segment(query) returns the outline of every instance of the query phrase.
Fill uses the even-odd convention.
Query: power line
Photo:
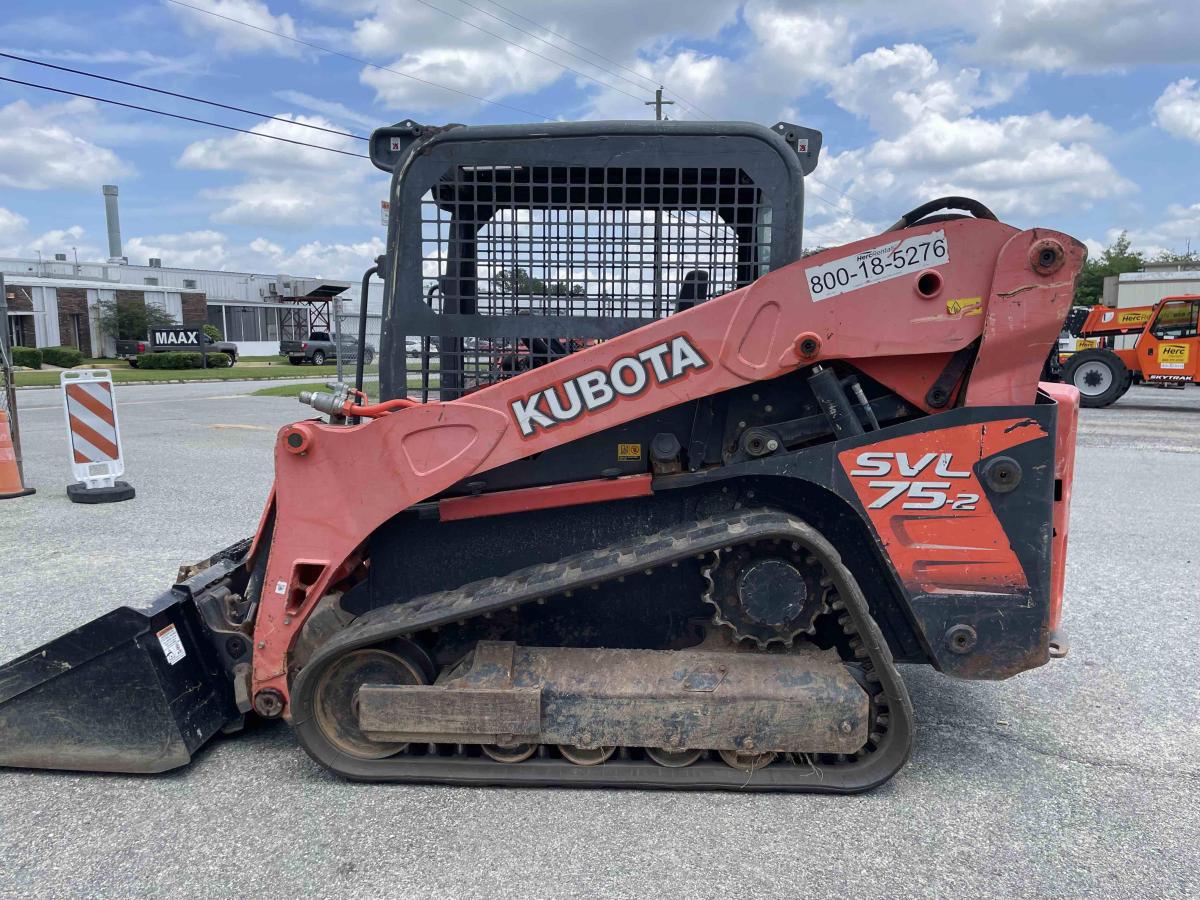
[[[549,34],[583,50],[611,64],[644,80],[652,87],[656,87],[658,82],[617,61],[598,52],[566,36],[547,28],[540,23],[494,0],[487,0],[492,5],[501,9],[522,20],[542,28]],[[711,119],[714,118],[674,90],[670,92],[687,106]]]
[[[488,30],[477,24],[446,10],[436,6],[426,0],[417,0],[423,5],[494,38],[532,55],[542,59],[567,71],[592,81],[604,87],[640,101],[641,98],[597,78],[520,44],[494,32]]]
[[[429,86],[457,94],[484,103],[516,112],[546,121],[554,121],[552,117],[480,96],[455,88],[425,79],[333,49],[206,9],[178,0],[166,0],[166,2],[233,23],[335,56]]]
[[[310,148],[369,160],[367,155],[286,138],[250,130],[138,105],[54,87],[20,80],[0,75],[0,81],[7,82],[37,89],[108,104],[185,121]]]
[[[0,51],[0,57],[122,85],[228,110],[255,116],[297,126],[368,142],[370,138],[338,130],[296,121],[198,97],[157,88],[94,73],[19,56]]]

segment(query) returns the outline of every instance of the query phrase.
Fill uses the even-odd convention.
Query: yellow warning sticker
[[[617,448],[617,457],[618,461],[638,461],[642,459],[642,445],[639,443],[618,443]]]
[[[1161,368],[1168,369],[1181,369],[1185,367],[1189,358],[1189,344],[1160,344],[1158,350],[1158,361]]]
[[[960,316],[965,317],[982,315],[982,297],[968,297],[968,298],[949,299],[946,304],[947,313],[953,316]]]

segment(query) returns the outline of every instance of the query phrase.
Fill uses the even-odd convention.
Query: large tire
[[[235,366],[237,362],[237,358],[236,354],[228,354],[229,360],[226,366],[231,368]]]
[[[323,351],[318,350],[313,353],[311,360],[314,365],[323,365],[325,362],[325,355]]]
[[[1116,401],[1124,392],[1130,382],[1128,369],[1116,354],[1106,349],[1088,349],[1072,354],[1064,369],[1064,381],[1075,386],[1080,392],[1080,406],[1091,408],[1105,407]]]

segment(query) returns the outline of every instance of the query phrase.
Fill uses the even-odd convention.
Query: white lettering
[[[601,409],[620,397],[638,396],[651,382],[651,372],[655,383],[663,384],[685,375],[689,369],[703,369],[709,366],[708,362],[686,338],[681,335],[632,355],[617,358],[607,369],[594,369],[537,392],[524,399],[509,402],[522,436],[530,437],[538,428],[545,429],[576,418],[584,412]]]
[[[527,437],[533,434],[535,425],[544,428],[549,428],[556,423],[536,407],[542,396],[543,392],[537,392],[524,401],[518,400],[512,401],[511,406],[522,434]]]
[[[704,368],[707,364],[703,357],[697,352],[683,336],[677,336],[671,342],[671,378],[680,377],[688,367],[700,369]]]
[[[611,385],[616,392],[624,396],[632,396],[637,394],[646,386],[647,374],[645,368],[636,360],[632,358],[621,358],[614,363],[611,370]],[[632,377],[632,381],[626,380],[624,372],[629,373]]]
[[[610,403],[615,396],[608,382],[606,374],[603,370],[594,370],[579,376],[576,380],[582,393],[584,403],[589,411]]]
[[[905,477],[914,477],[919,474],[937,457],[936,453],[930,452],[921,456],[915,465],[909,465],[908,456],[904,451],[896,454],[897,464],[901,475]]]
[[[667,381],[669,376],[663,357],[668,353],[669,346],[666,342],[642,351],[638,354],[638,359],[644,362],[649,362],[653,369],[657,381],[661,383]]]
[[[543,392],[546,398],[549,411],[551,416],[558,421],[568,421],[578,416],[582,410],[582,404],[576,383],[572,380],[556,386],[566,394],[568,401],[568,407],[564,409],[559,398],[557,389],[552,388]]]
[[[856,461],[858,466],[863,467],[851,471],[852,476],[881,476],[889,474],[891,470],[891,464],[890,460],[893,455],[889,452],[865,452],[859,454]]]
[[[971,472],[959,471],[957,472],[949,470],[952,463],[952,453],[942,453],[935,471],[935,475],[948,478],[966,478],[970,477]]]

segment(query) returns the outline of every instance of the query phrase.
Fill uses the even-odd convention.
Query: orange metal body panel
[[[989,593],[1013,593],[1029,587],[1023,569],[971,466],[980,460],[1045,434],[1032,420],[1012,419],[906,436],[843,451],[838,456],[899,577],[910,592],[926,594],[974,592]],[[913,493],[913,486],[924,487],[925,493]],[[872,467],[870,460],[883,458],[884,462]]]
[[[1058,408],[1055,442],[1055,496],[1053,519],[1050,620],[1049,624],[1052,631],[1060,628],[1064,595],[1070,506],[1074,466],[1079,405],[1079,392],[1074,386],[1043,381],[1040,386],[1043,391],[1055,400]]]
[[[960,219],[906,229],[904,238],[943,229],[950,259],[937,267],[938,289],[927,295],[918,288],[923,273],[910,273],[825,299],[811,295],[805,269],[896,241],[896,232],[828,250],[768,274],[751,285],[453,401],[417,405],[353,427],[301,421],[285,430],[303,434],[303,452],[293,452],[282,438],[276,442],[275,524],[255,632],[253,691],[274,687],[287,699],[287,655],[307,615],[327,589],[354,568],[363,542],[391,516],[473,475],[675,405],[781,375],[818,362],[847,360],[927,412],[924,394],[949,355],[983,337],[965,401],[968,406],[1034,403],[1040,368],[1070,303],[1073,281],[1086,253],[1082,245],[1064,234],[1042,230],[1021,231],[993,220]],[[675,378],[660,378],[647,362],[643,387],[626,377],[623,391],[570,419],[522,433],[513,405],[546,407],[548,390],[565,406],[564,383],[600,373],[620,379],[614,363],[667,346],[670,353],[681,351],[680,339],[696,356]],[[1034,270],[1035,248],[1053,240],[1064,250],[1062,267],[1048,275]],[[340,496],[341,503],[318,509],[309,501],[314,492]],[[816,353],[802,353],[802,339],[816,338]]]
[[[494,492],[472,496],[447,498],[438,503],[439,520],[450,521],[528,511],[646,496],[652,493],[652,476],[647,474],[611,479],[601,479]]]

